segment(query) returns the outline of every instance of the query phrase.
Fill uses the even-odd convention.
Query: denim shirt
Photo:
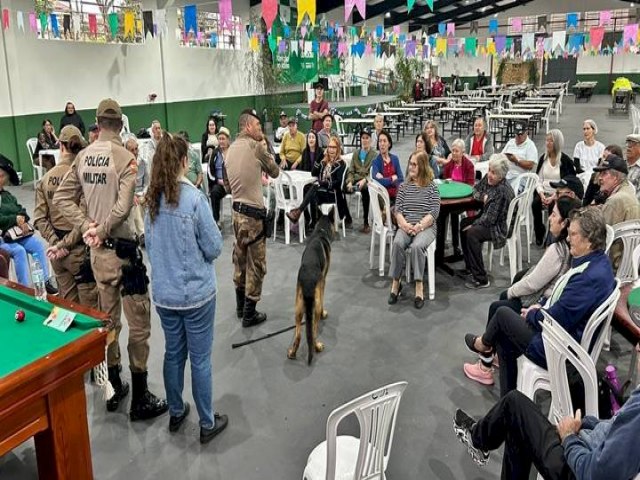
[[[163,195],[155,221],[151,222],[148,210],[145,216],[145,242],[151,266],[151,285],[153,301],[159,307],[176,310],[198,308],[212,299],[217,292],[216,277],[213,262],[221,253],[223,240],[220,232],[214,221],[211,209],[206,196],[184,177],[180,181],[180,193],[178,206],[168,206]]]

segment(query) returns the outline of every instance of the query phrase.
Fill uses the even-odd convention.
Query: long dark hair
[[[205,127],[205,129],[202,137],[205,141],[209,134],[209,122],[213,121],[216,128],[215,136],[218,132],[218,127],[216,118],[212,116],[210,116],[207,120]]]
[[[424,131],[422,131],[416,135],[415,141],[416,143],[418,138],[422,138],[423,141],[425,146],[425,150],[428,155],[432,155],[432,147]]]
[[[580,200],[570,197],[560,197],[555,203],[561,216],[562,220],[569,220],[570,215],[572,211],[581,208],[582,204]],[[554,239],[554,246],[562,251],[559,252],[564,255],[568,246],[567,244],[569,221],[567,221],[563,227],[560,234]]]
[[[167,205],[177,206],[179,202],[180,189],[179,186],[179,180],[182,175],[182,159],[188,155],[188,144],[182,137],[164,132],[159,142],[152,163],[151,176],[150,183],[145,198],[145,203],[148,209],[151,220],[153,222],[158,213],[163,193]]]

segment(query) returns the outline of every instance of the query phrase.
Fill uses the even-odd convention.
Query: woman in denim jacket
[[[216,300],[216,279],[213,261],[220,255],[222,247],[221,233],[215,223],[206,196],[184,177],[188,167],[188,144],[182,138],[165,134],[159,142],[152,167],[150,184],[146,196],[147,211],[145,217],[146,246],[151,265],[151,281],[152,295],[165,335],[164,379],[170,413],[169,431],[177,431],[189,413],[189,404],[182,399],[185,363],[188,355],[191,361],[193,395],[200,420],[200,443],[207,443],[226,427],[228,418],[213,411],[211,360]]]

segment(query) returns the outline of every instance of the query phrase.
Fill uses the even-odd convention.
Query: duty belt
[[[233,210],[239,213],[250,217],[261,220],[265,219],[267,212],[265,208],[258,208],[251,206],[238,202],[233,202],[232,206]]]

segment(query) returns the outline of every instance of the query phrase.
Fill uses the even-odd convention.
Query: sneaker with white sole
[[[453,420],[453,428],[455,433],[458,438],[467,448],[468,452],[476,464],[483,466],[488,462],[490,456],[489,452],[476,448],[473,444],[471,432],[476,423],[471,417],[459,408],[455,413]]]
[[[481,384],[490,386],[494,384],[493,372],[493,368],[488,368],[483,365],[481,360],[479,360],[475,363],[465,363],[463,367],[464,372],[467,377]]]
[[[465,287],[469,289],[480,289],[487,288],[490,286],[490,282],[491,281],[487,280],[484,282],[479,281],[474,278],[471,279],[465,283]]]

